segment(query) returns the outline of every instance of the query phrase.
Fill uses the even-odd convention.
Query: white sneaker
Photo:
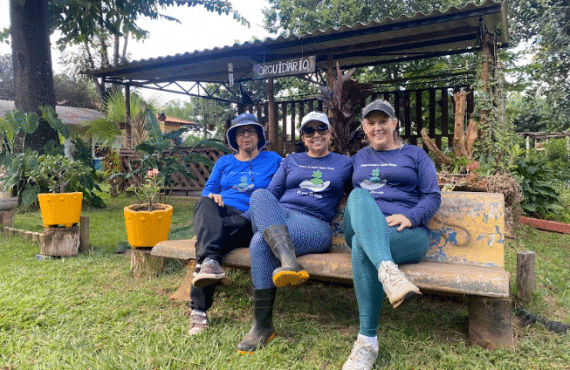
[[[366,343],[362,338],[358,338],[354,345],[350,355],[346,362],[345,362],[341,370],[370,370],[374,365],[377,359],[378,355],[378,350],[373,345]]]
[[[198,311],[193,310],[190,316],[190,328],[188,332],[190,336],[198,334],[209,329],[209,320],[206,312]]]
[[[391,261],[383,261],[378,269],[378,277],[389,300],[393,307],[396,308],[406,301],[417,296],[421,295],[420,290],[406,278],[404,274],[399,270],[396,264]]]

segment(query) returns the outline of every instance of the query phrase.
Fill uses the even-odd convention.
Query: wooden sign
[[[253,65],[253,69],[254,79],[260,79],[277,77],[311,73],[315,71],[315,66],[316,56],[309,56],[307,57],[303,57],[260,64]]]

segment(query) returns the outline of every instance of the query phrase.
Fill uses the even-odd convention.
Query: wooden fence
[[[174,184],[172,190],[178,192],[185,192],[187,196],[190,193],[201,192],[208,179],[211,169],[203,164],[197,163],[191,163],[187,165],[188,171],[194,175],[196,179],[185,178],[183,175],[177,175],[173,178]],[[216,148],[204,147],[179,147],[178,149],[186,155],[191,152],[205,155],[215,163],[224,153]],[[134,166],[134,161],[137,157],[137,152],[133,149],[120,149],[121,172],[129,172],[129,163]],[[141,179],[132,177],[123,184],[123,188],[127,188],[133,184],[140,184]],[[161,154],[164,156],[179,156],[171,150],[166,150]]]
[[[440,149],[444,147],[452,148],[452,143],[454,123],[454,114],[453,91],[459,87],[444,87],[426,88],[398,91],[378,92],[368,98],[368,102],[380,98],[388,101],[394,106],[400,121],[400,135],[410,144],[418,144],[422,142],[420,132],[425,126],[429,135]],[[300,139],[297,131],[303,116],[313,110],[324,111],[322,103],[314,98],[310,99],[291,101],[276,102],[279,131],[278,143],[268,143],[267,150],[273,150],[284,156],[295,151],[295,146]],[[189,169],[197,179],[187,179],[181,176],[176,176],[173,190],[187,194],[201,191],[210,174],[210,169],[201,164],[190,164]],[[259,121],[263,123],[268,115],[268,103],[242,107],[240,111],[247,111],[257,115]],[[178,148],[185,153],[192,151],[203,154],[215,162],[224,153],[214,148],[184,148]],[[136,155],[136,151],[129,149],[120,150],[122,172],[128,171],[128,164]],[[467,113],[465,119],[468,120],[473,110],[473,92],[468,89],[467,100]],[[132,179],[125,187],[141,180]],[[171,155],[172,151],[165,151],[162,155]]]
[[[454,123],[453,119],[454,114],[453,91],[458,88],[467,86],[449,86],[442,87],[414,89],[402,91],[394,91],[378,92],[368,98],[367,103],[378,98],[389,101],[394,107],[400,122],[400,136],[410,144],[417,144],[422,142],[420,132],[425,126],[429,135],[440,149],[444,147],[452,148],[452,143]],[[269,148],[283,155],[294,151],[295,145],[300,139],[297,129],[300,125],[302,117],[307,113],[314,110],[325,111],[321,102],[313,98],[302,100],[276,102],[279,131],[278,143],[269,143]],[[268,104],[263,104],[244,106],[241,110],[256,114],[261,123],[268,115]],[[467,98],[467,108],[466,121],[473,111],[473,92],[468,89]]]

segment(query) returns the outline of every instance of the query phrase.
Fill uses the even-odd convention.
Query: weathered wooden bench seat
[[[424,261],[417,264],[401,265],[400,269],[422,290],[443,293],[463,294],[468,296],[469,320],[469,337],[471,341],[487,348],[510,348],[514,347],[511,320],[511,306],[509,285],[510,275],[504,268],[504,200],[502,194],[490,193],[442,192],[442,205],[430,223],[430,249]],[[333,220],[333,245],[330,252],[322,254],[311,254],[299,257],[299,261],[308,271],[311,279],[348,283],[352,283],[352,271],[350,251],[343,239],[340,218]],[[194,239],[159,242],[150,253],[154,256],[188,261],[195,258]],[[248,248],[241,248],[233,251],[224,258],[223,266],[248,270],[250,265]]]

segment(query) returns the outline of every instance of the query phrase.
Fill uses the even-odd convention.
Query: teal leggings
[[[345,208],[343,229],[345,238],[352,250],[352,263],[354,287],[358,304],[360,321],[360,334],[371,337],[376,336],[384,293],[382,286],[378,278],[378,268],[383,261],[391,261],[397,264],[417,263],[426,255],[429,245],[429,239],[427,234],[422,228],[407,228],[397,232],[397,226],[392,227],[388,226],[385,217],[368,191],[363,189],[354,189],[350,194]]]

